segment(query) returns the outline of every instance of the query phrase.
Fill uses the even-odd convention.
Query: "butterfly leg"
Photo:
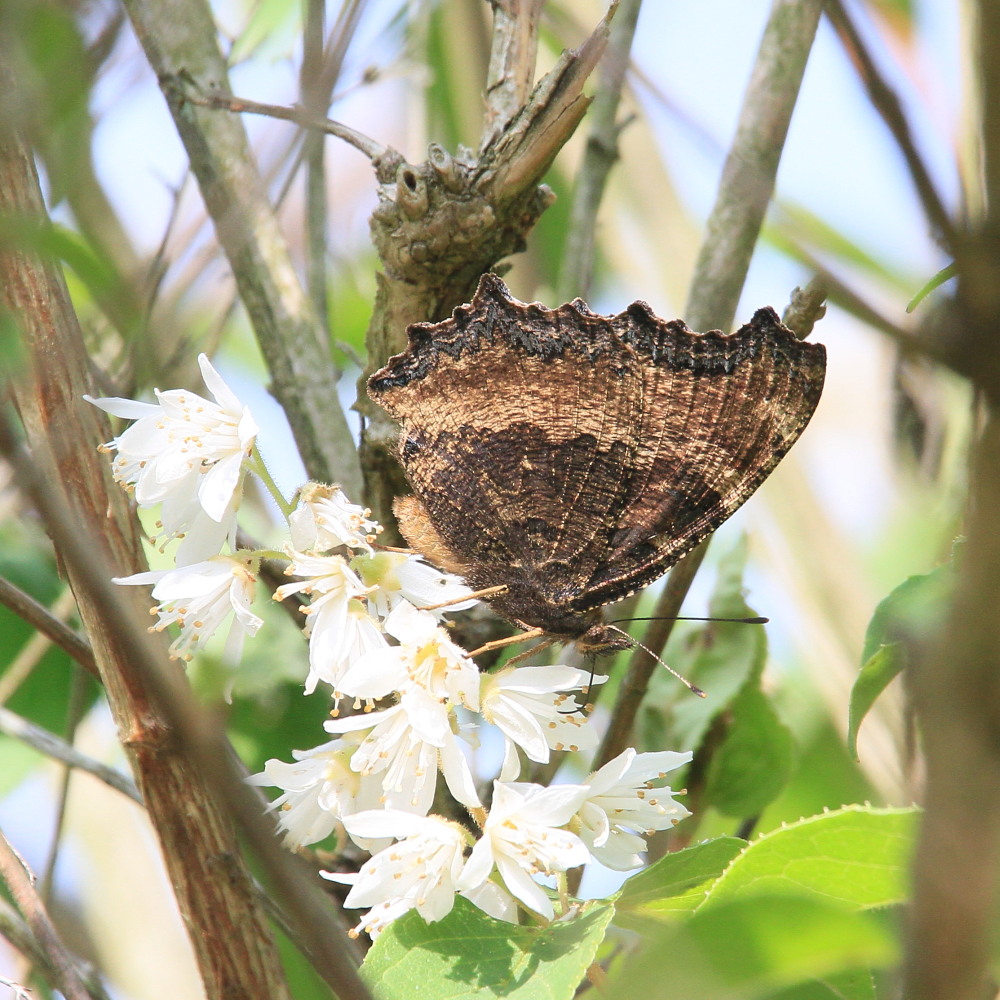
[[[535,628],[519,634],[488,642],[469,653],[470,656],[474,657],[482,653],[501,648],[509,645],[536,638],[541,638],[544,634],[543,630],[539,628]]]

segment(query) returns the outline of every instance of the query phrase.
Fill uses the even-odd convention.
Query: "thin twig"
[[[612,23],[607,48],[600,65],[599,84],[589,113],[590,127],[584,157],[576,179],[563,260],[559,276],[559,298],[564,301],[577,296],[589,299],[593,274],[596,219],[610,170],[618,158],[618,139],[623,126],[617,119],[632,44],[641,7],[642,0],[621,0],[615,19]]]
[[[50,982],[53,981],[47,955],[33,934],[30,927],[10,904],[0,896],[0,937],[4,938],[34,966],[41,969]],[[75,965],[93,1000],[110,1000],[98,973],[90,964],[78,958],[74,958]]]
[[[330,320],[326,269],[328,209],[326,182],[325,140],[323,134],[310,131],[304,137],[305,186],[306,192],[305,217],[306,243],[306,286],[323,330],[330,330]],[[300,97],[302,106],[317,114],[325,109],[317,105],[321,95],[316,93],[323,52],[323,38],[325,30],[325,0],[309,0],[306,4],[303,37],[303,57],[300,74]]]
[[[11,847],[4,835],[0,831],[0,874],[46,960],[46,968],[55,987],[69,1000],[93,1000],[78,971],[72,957],[62,942],[21,860]]]
[[[56,617],[43,605],[4,577],[0,576],[0,602],[56,645],[62,649],[93,676],[100,681],[99,673],[88,641]]]
[[[189,93],[184,96],[187,103],[220,110],[226,110],[236,113],[255,114],[292,122],[302,128],[331,135],[344,141],[361,152],[374,163],[383,158],[391,152],[390,148],[382,145],[373,139],[343,124],[324,117],[310,114],[299,106],[274,105],[214,92],[202,94]]]
[[[954,252],[955,234],[954,227],[913,139],[909,125],[900,100],[892,88],[881,75],[869,51],[846,9],[839,0],[827,0],[826,13],[868,93],[869,99],[891,133],[903,156],[927,217],[937,231],[942,242]]]
[[[695,330],[729,329],[773,189],[779,160],[822,9],[823,0],[774,0],[741,111],[735,138],[726,160],[716,201],[706,225],[706,233],[691,284],[684,318]],[[646,655],[633,655],[614,709],[614,721],[600,748],[596,766],[600,766],[624,750],[642,697],[657,663]],[[672,617],[677,615],[708,545],[707,538],[672,570],[655,612],[665,618],[651,629],[645,644],[659,654],[673,629]]]
[[[134,782],[126,775],[85,755],[61,738],[6,708],[0,705],[0,733],[20,741],[38,752],[61,762],[68,767],[84,771],[142,805],[142,797]]]
[[[330,358],[328,332],[322,328],[300,281],[253,156],[242,120],[237,115],[220,115],[194,102],[209,93],[228,91],[228,66],[216,42],[216,26],[206,0],[176,0],[168,5],[152,0],[124,0],[125,9],[163,92],[226,257],[271,377],[271,390],[286,413],[309,476],[317,481],[340,482],[350,496],[360,496],[362,479],[356,446],[346,415],[338,402],[337,384]],[[363,137],[350,136],[365,145]]]

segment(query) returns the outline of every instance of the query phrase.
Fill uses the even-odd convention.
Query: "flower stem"
[[[260,479],[277,505],[282,515],[287,521],[295,508],[295,503],[286,500],[270,473],[255,443],[246,466]]]

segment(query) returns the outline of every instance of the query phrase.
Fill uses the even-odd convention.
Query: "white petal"
[[[239,399],[228,386],[211,363],[206,354],[202,353],[198,356],[198,360],[203,380],[206,386],[220,406],[232,414],[240,412],[243,407]]]
[[[506,858],[500,856],[497,860],[497,868],[508,890],[518,899],[528,907],[549,920],[553,919],[554,913],[551,902],[546,894],[524,869]]]
[[[85,393],[82,398],[88,402],[113,415],[124,419],[135,420],[151,416],[160,416],[161,408],[157,405],[119,397],[105,397],[95,398]]]

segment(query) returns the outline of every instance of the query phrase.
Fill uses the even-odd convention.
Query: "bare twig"
[[[882,118],[897,144],[904,158],[925,212],[945,246],[955,249],[955,234],[953,225],[913,139],[901,102],[894,91],[881,75],[861,36],[841,0],[828,0],[826,12],[860,77],[874,108]]]
[[[254,114],[291,122],[302,128],[330,135],[340,139],[358,150],[374,163],[391,154],[392,150],[350,127],[324,117],[312,114],[300,107],[268,104],[213,91],[202,93],[185,93],[184,98],[188,104],[237,113]]]
[[[87,772],[142,805],[142,796],[133,781],[122,773],[87,756],[59,737],[4,707],[0,707],[0,732],[12,738],[17,739],[41,753],[63,763],[68,767]]]
[[[570,213],[570,222],[565,245],[565,254],[559,274],[559,300],[566,300],[578,296],[587,299],[590,294],[593,272],[596,219],[610,170],[618,158],[618,138],[623,125],[616,120],[642,0],[621,0],[609,37],[607,49],[600,66],[599,83],[590,112],[590,126],[584,158],[577,176]]]
[[[29,926],[12,906],[4,899],[0,897],[0,937],[4,938],[33,965],[42,971],[43,976],[51,983],[55,982],[48,960],[48,956],[33,934]],[[93,1000],[110,1000],[99,975],[90,964],[77,957],[73,960],[79,974]],[[0,985],[5,981],[0,978]]]
[[[221,115],[192,103],[190,97],[228,89],[227,65],[215,41],[217,30],[205,0],[176,0],[168,5],[154,0],[126,0],[125,9],[161,86],[239,290],[272,379],[272,391],[285,411],[310,478],[329,482],[338,481],[352,497],[361,495],[361,475],[356,449],[346,417],[338,403],[337,383],[325,333],[299,280],[257,170],[241,120],[236,115]]]
[[[822,9],[822,0],[774,0],[724,170],[692,281],[685,313],[686,322],[695,330],[726,329],[730,327],[771,194],[784,141]],[[614,709],[614,722],[600,748],[596,767],[615,757],[625,748],[643,692],[657,663],[644,654],[634,655]],[[677,615],[708,544],[707,538],[672,570],[655,612],[666,620],[654,624],[653,643],[645,643],[660,653],[674,625],[669,619]]]
[[[94,1000],[78,972],[75,962],[63,944],[21,860],[12,849],[4,835],[0,831],[0,874],[14,901],[46,959],[45,965],[55,987],[69,1000]]]
[[[99,681],[100,677],[94,658],[92,650],[87,640],[57,618],[43,605],[6,579],[0,576],[0,602],[62,649]]]

